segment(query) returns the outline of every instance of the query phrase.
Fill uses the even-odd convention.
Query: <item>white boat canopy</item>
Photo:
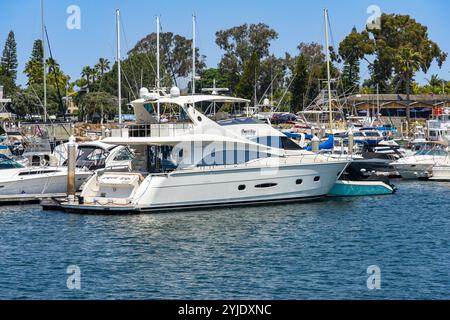
[[[188,96],[181,96],[177,97],[163,96],[158,99],[153,100],[151,99],[143,99],[145,98],[138,99],[132,102],[132,104],[138,103],[142,104],[143,103],[150,103],[171,104],[175,104],[181,106],[181,107],[186,105],[199,103],[203,102],[222,103],[250,103],[250,100],[239,98],[227,96],[213,95],[190,95]]]

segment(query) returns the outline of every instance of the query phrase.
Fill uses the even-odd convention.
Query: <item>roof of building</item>
[[[407,103],[408,102],[406,94],[382,94],[378,95],[374,94],[357,94],[345,98],[347,102],[365,102],[369,101],[371,102],[379,100],[381,102],[392,102],[394,101]],[[421,102],[436,103],[440,101],[450,101],[450,95],[445,95],[423,94],[418,95],[410,95],[409,101],[415,102],[419,101]]]

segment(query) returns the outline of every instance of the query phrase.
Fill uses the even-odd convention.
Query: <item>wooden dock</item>
[[[10,196],[4,195],[6,196],[0,196],[0,206],[11,205],[37,204],[40,203],[45,200],[54,199],[58,199],[58,198],[62,199],[66,197],[68,195],[65,193],[56,193],[52,194],[29,194]]]

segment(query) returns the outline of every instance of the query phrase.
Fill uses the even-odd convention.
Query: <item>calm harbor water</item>
[[[400,192],[393,196],[332,200],[315,203],[135,216],[84,216],[55,212],[42,212],[38,206],[0,207],[0,299],[446,299],[450,298],[450,183],[396,182]],[[381,290],[367,290],[367,267],[376,264],[381,270]],[[75,264],[81,269],[81,290],[67,289],[67,268]]]

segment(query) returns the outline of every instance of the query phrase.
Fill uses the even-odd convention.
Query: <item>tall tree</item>
[[[247,62],[253,58],[254,53],[258,60],[263,60],[269,56],[270,42],[278,38],[278,33],[265,24],[260,23],[250,25],[246,24],[229,29],[216,32],[216,44],[225,52],[219,65],[219,69],[226,74],[227,74],[230,80],[231,89],[234,91],[240,81],[240,76],[243,76],[243,71]]]
[[[401,47],[400,51],[396,57],[397,61],[396,65],[398,65],[399,70],[396,72],[401,75],[406,87],[407,100],[409,103],[410,99],[411,83],[414,73],[419,69],[421,64],[422,58],[421,54],[419,52],[415,52],[411,47]],[[410,111],[407,107],[407,115],[408,121],[410,118]]]
[[[104,75],[104,74],[110,70],[110,62],[109,60],[104,58],[100,58],[98,62],[95,67],[102,78]]]
[[[91,82],[92,74],[93,72],[91,67],[90,66],[86,66],[84,67],[83,68],[81,74],[82,77],[85,78],[88,86],[89,87],[91,86]]]
[[[160,54],[162,70],[162,78],[167,76],[163,74],[168,72],[176,86],[178,78],[185,78],[189,76],[192,70],[192,40],[179,35],[175,35],[170,32],[160,33]],[[150,62],[155,75],[156,73],[156,64],[154,63],[157,49],[157,37],[156,33],[151,33],[137,43],[133,49],[128,52],[129,55],[144,54],[144,55],[139,56],[145,59],[148,64]],[[200,55],[198,47],[196,48],[197,66],[197,70],[200,74],[205,67],[205,56]],[[153,86],[157,85],[154,80]]]
[[[360,60],[364,58],[366,52],[370,51],[372,47],[368,47],[366,41],[368,38],[368,32],[359,33],[354,26],[351,32],[340,44],[339,49],[339,55],[343,62],[344,66],[342,72],[342,84],[346,93],[351,92],[359,88],[360,74]]]
[[[0,64],[0,82],[2,82],[7,93],[12,94],[16,89],[17,67],[18,67],[17,56],[17,51],[15,37],[14,32],[10,31],[6,40],[1,59]]]
[[[290,89],[292,98],[291,99],[291,110],[294,112],[301,110],[305,107],[306,97],[307,92],[308,88],[308,77],[309,79],[307,60],[303,52],[297,59],[296,68],[295,66],[292,84]]]
[[[381,28],[377,29],[373,28],[364,30],[358,34],[353,32],[341,43],[340,50],[343,52],[354,52],[356,57],[365,59],[369,64],[369,69],[371,73],[371,79],[370,84],[373,86],[380,85],[381,90],[388,93],[394,91],[398,88],[398,82],[401,81],[404,74],[399,57],[405,47],[409,47],[412,52],[420,52],[419,68],[412,72],[412,79],[417,71],[422,71],[426,73],[435,60],[440,68],[447,57],[447,53],[443,52],[440,47],[436,43],[429,39],[428,28],[419,23],[408,15],[384,14],[381,17]]]
[[[241,97],[249,99],[255,98],[254,96],[255,86],[257,86],[257,78],[258,70],[260,65],[260,61],[257,53],[256,52],[251,55],[250,59],[246,62],[244,66],[244,70],[239,82],[236,87],[236,93]],[[255,105],[259,101],[254,101]]]
[[[30,85],[43,84],[43,49],[41,40],[36,40],[33,45],[32,53],[30,59],[26,64],[24,72],[28,78],[28,84]]]

